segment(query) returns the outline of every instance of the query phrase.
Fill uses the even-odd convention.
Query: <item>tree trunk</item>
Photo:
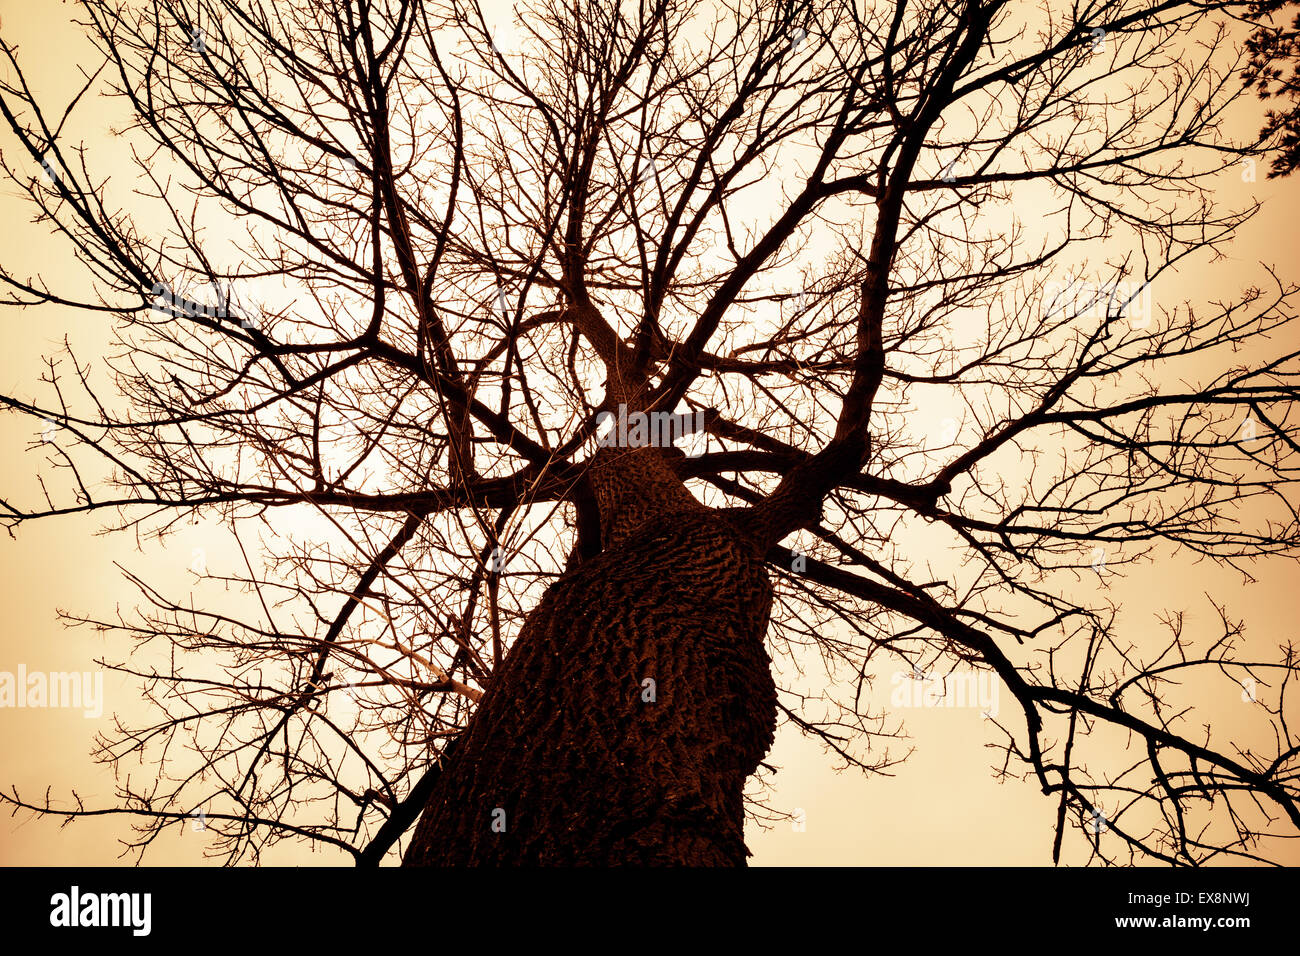
[[[610,459],[593,480],[600,509],[602,552],[557,579],[531,614],[437,781],[404,859],[405,865],[745,865],[742,787],[772,743],[777,702],[764,642],[771,606],[771,589],[760,556],[729,519],[696,503],[652,448]]]

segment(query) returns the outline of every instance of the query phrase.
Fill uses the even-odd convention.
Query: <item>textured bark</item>
[[[657,865],[744,865],[742,787],[773,741],[776,699],[764,642],[771,605],[771,586],[753,544],[725,518],[693,501],[653,449],[601,458],[590,479],[600,509],[602,553],[565,573],[547,592],[527,621],[440,776],[404,860],[405,864]]]

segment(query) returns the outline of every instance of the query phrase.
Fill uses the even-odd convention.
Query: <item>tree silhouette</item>
[[[1261,0],[1251,5],[1249,16],[1257,25],[1247,44],[1251,57],[1246,69],[1246,75],[1262,99],[1268,101],[1282,98],[1290,101],[1288,109],[1268,109],[1262,135],[1275,140],[1277,145],[1271,164],[1270,177],[1287,176],[1300,165],[1300,113],[1297,109],[1297,101],[1300,96],[1300,75],[1294,66],[1300,58],[1300,13],[1293,0]]]
[[[1233,137],[1228,118],[1251,103],[1250,4],[1131,0],[1030,4],[994,1],[530,0],[516,11],[453,0],[165,0],[143,5],[84,0],[81,17],[101,56],[73,104],[42,102],[7,43],[5,170],[86,267],[85,294],[5,271],[9,304],[87,309],[116,324],[111,354],[51,361],[41,397],[4,396],[7,407],[51,424],[42,502],[3,500],[10,531],[40,517],[101,511],[119,532],[165,537],[195,518],[219,519],[237,540],[248,569],[176,595],[129,571],[137,606],[129,616],[71,618],[167,651],[159,664],[115,663],[140,679],[159,717],[100,740],[103,760],[145,759],[154,771],[107,809],[6,794],[12,806],[62,816],[117,810],[136,819],[139,849],[201,808],[216,846],[234,863],[281,839],[316,841],[372,863],[743,864],[745,812],[769,813],[753,789],[780,718],[866,773],[888,768],[897,714],[871,711],[869,688],[889,659],[936,687],[972,672],[997,683],[1013,704],[987,719],[1005,774],[1025,776],[1057,806],[1056,860],[1068,832],[1097,860],[1267,860],[1271,838],[1300,825],[1296,745],[1285,699],[1296,651],[1244,655],[1240,625],[1221,607],[1222,632],[1198,638],[1170,616],[1167,637],[1125,632],[1102,585],[1132,562],[1181,551],[1235,567],[1296,556],[1296,352],[1283,346],[1296,287],[1279,276],[1215,303],[1178,301],[1174,269],[1217,256],[1257,208],[1220,209],[1213,191],[1277,142]],[[96,149],[72,145],[63,124],[99,90],[132,115],[116,147],[131,150],[139,175],[127,186],[96,171]],[[1199,720],[1205,693],[1244,695],[1269,733],[1247,740]]]

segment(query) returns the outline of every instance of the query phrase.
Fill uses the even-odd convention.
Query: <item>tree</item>
[[[1293,66],[1300,57],[1300,12],[1295,12],[1293,0],[1262,0],[1252,5],[1249,16],[1257,24],[1247,44],[1251,57],[1245,73],[1263,100],[1285,98],[1290,100],[1290,110],[1268,109],[1262,135],[1277,140],[1277,149],[1271,163],[1270,178],[1288,175],[1300,165],[1300,113],[1297,109],[1297,98],[1300,93],[1300,75]],[[1289,11],[1291,18],[1290,23],[1278,24],[1279,18]]]
[[[1252,560],[1295,558],[1296,352],[1281,346],[1297,287],[1277,275],[1216,303],[1176,301],[1175,269],[1219,255],[1257,208],[1219,209],[1214,187],[1277,144],[1229,133],[1250,97],[1247,3],[1114,0],[1037,7],[994,0],[855,2],[531,0],[517,14],[475,3],[185,0],[138,5],[83,0],[84,23],[103,58],[82,93],[105,86],[128,111],[143,197],[128,207],[61,129],[82,99],[52,107],[27,85],[12,47],[0,109],[19,148],[4,168],[87,265],[89,296],[5,272],[11,303],[94,309],[118,323],[107,386],[73,351],[49,369],[47,398],[5,396],[9,408],[51,422],[58,440],[39,445],[61,478],[42,503],[3,502],[10,529],[43,517],[103,511],[119,530],[164,537],[195,516],[219,516],[249,565],[202,596],[169,596],[132,571],[141,600],[133,618],[75,620],[167,647],[160,668],[118,664],[141,679],[160,719],[101,741],[104,760],[149,754],[158,779],[122,789],[120,810],[138,818],[139,847],[200,808],[230,862],[283,838],[319,841],[371,864],[398,852],[406,863],[743,864],[746,799],[782,717],[866,773],[890,767],[891,714],[871,712],[867,690],[886,656],[935,682],[973,670],[1011,695],[1014,714],[989,715],[1008,774],[1023,772],[1058,806],[1054,859],[1074,829],[1095,858],[1263,859],[1300,818],[1287,690],[1296,654],[1242,655],[1241,624],[1221,608],[1222,633],[1202,639],[1171,615],[1167,641],[1123,633],[1102,584],[1132,563],[1177,550],[1247,571]],[[1247,740],[1197,722],[1195,692],[1208,684],[1246,693],[1268,734]],[[815,680],[771,667],[807,649],[825,665]],[[12,806],[72,817],[88,810],[10,793]],[[937,568],[936,539],[961,559]]]

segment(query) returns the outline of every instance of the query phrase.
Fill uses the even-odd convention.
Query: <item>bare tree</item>
[[[1165,640],[1125,633],[1097,579],[1152,556],[1187,551],[1247,571],[1250,560],[1296,558],[1296,351],[1281,346],[1296,288],[1282,277],[1211,303],[1175,301],[1171,275],[1221,252],[1255,209],[1220,209],[1213,186],[1278,145],[1278,130],[1243,143],[1227,121],[1251,96],[1250,3],[1167,0],[805,2],[801,0],[531,0],[516,11],[448,1],[82,0],[83,22],[101,56],[74,103],[43,103],[10,44],[0,108],[12,136],[3,167],[86,266],[89,295],[4,271],[12,306],[71,305],[117,323],[107,381],[70,347],[36,396],[4,396],[7,406],[56,426],[44,502],[3,501],[9,528],[47,516],[101,511],[118,531],[165,538],[187,519],[219,516],[246,554],[248,571],[192,596],[166,594],[138,572],[133,617],[75,619],[168,651],[114,665],[140,678],[159,718],[100,741],[103,760],[144,757],[158,772],[146,785],[122,785],[119,810],[136,817],[139,849],[199,808],[230,863],[284,838],[317,841],[372,864],[399,851],[406,863],[743,863],[745,812],[769,813],[753,789],[781,718],[867,773],[888,768],[897,715],[866,704],[883,661],[956,679],[960,667],[997,680],[1015,707],[990,719],[1005,773],[1026,776],[1058,806],[1055,857],[1070,831],[1098,859],[1267,859],[1270,836],[1300,827],[1296,743],[1286,716],[1296,652],[1244,653],[1240,625],[1224,607],[1221,634],[1189,635],[1173,616]],[[101,90],[129,109],[140,197],[95,172],[95,152],[67,141],[65,120]],[[1245,742],[1202,722],[1194,705],[1207,682],[1249,697],[1273,735]],[[10,793],[13,807],[72,817],[94,809]],[[961,565],[934,569],[935,540],[955,549]],[[923,409],[960,408],[937,430]]]

